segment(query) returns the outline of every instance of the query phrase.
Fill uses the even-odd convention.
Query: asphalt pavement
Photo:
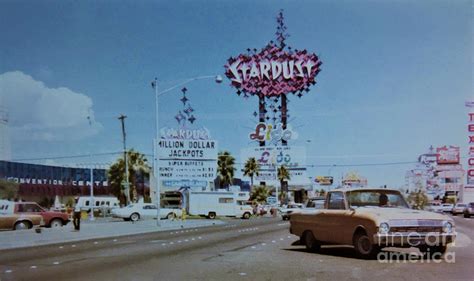
[[[59,228],[40,228],[41,232],[37,234],[36,229],[9,231],[0,231],[0,250],[20,248],[64,243],[96,239],[134,235],[179,229],[183,229],[194,228],[225,224],[223,220],[189,219],[184,221],[178,220],[160,220],[160,226],[157,226],[157,220],[142,220],[135,222],[126,222],[120,219],[104,218],[97,218],[93,221],[87,220],[81,220],[81,227],[80,231],[75,231],[71,222],[64,226]]]

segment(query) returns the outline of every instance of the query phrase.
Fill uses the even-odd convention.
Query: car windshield
[[[398,192],[394,191],[376,190],[370,190],[366,191],[362,190],[352,191],[347,193],[347,198],[350,207],[360,207],[369,206],[386,207],[405,208],[409,208],[409,207],[402,195]]]

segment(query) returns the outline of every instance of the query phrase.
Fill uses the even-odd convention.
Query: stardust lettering
[[[291,80],[297,77],[309,77],[313,68],[318,63],[311,60],[305,61],[295,61],[293,60],[280,62],[275,60],[267,61],[262,61],[258,63],[253,62],[249,64],[241,61],[237,60],[228,67],[233,76],[231,80],[238,83],[242,83],[255,78],[262,80],[264,79],[269,80],[276,80],[280,77],[282,77],[286,80]]]

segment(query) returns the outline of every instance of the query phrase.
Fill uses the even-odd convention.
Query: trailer
[[[187,212],[191,215],[205,216],[210,219],[214,219],[218,216],[222,216],[237,217],[247,219],[251,216],[253,210],[252,206],[248,204],[249,194],[248,192],[219,191],[215,192],[188,191],[185,194],[186,200]]]

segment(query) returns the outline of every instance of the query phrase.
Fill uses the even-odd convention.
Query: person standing
[[[78,199],[76,196],[75,201],[75,206],[73,215],[73,219],[74,229],[77,231],[81,230],[80,229],[81,210],[78,203]]]

